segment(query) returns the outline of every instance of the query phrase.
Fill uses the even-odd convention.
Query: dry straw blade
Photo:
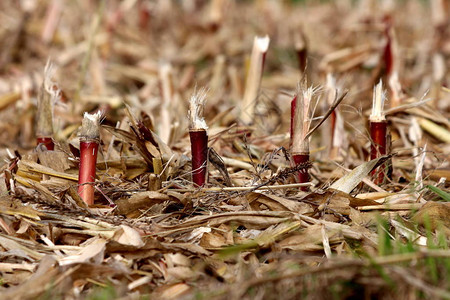
[[[350,193],[372,170],[383,163],[392,156],[383,156],[360,165],[354,169],[348,174],[344,176],[330,186],[330,189],[338,190],[346,193]]]
[[[10,92],[12,93],[8,93],[1,95],[0,96],[0,111],[9,106],[10,105],[14,104],[17,101],[21,99],[21,94],[18,92]]]
[[[438,125],[435,123],[427,119],[423,118],[419,118],[418,121],[419,125],[426,131],[428,132],[441,141],[446,143],[450,143],[450,131],[443,127]]]

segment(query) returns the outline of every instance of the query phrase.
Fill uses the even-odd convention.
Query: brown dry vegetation
[[[449,8],[446,1],[358,1],[342,0],[323,3],[260,0],[168,1],[112,0],[96,1],[4,0],[0,2],[0,157],[0,294],[2,299],[138,299],[145,297],[160,299],[373,299],[429,299],[450,298],[450,211],[448,190],[450,177],[450,77],[446,71],[450,66]],[[303,192],[296,183],[289,152],[290,102],[300,82],[316,87],[317,118],[327,111],[332,90],[326,86],[331,74],[337,79],[338,95],[348,92],[333,118],[338,129],[332,134],[332,121],[327,121],[311,135],[311,189]],[[83,112],[104,111],[97,171],[95,205],[87,207],[77,193],[79,143],[77,135]],[[370,143],[367,121],[372,103],[372,90],[377,81],[389,82],[389,59],[385,54],[388,23],[392,23],[393,60],[401,88],[394,91],[385,83],[387,102],[385,106],[391,142],[390,154],[369,163]],[[204,111],[209,137],[208,185],[196,189],[191,180],[188,109],[190,96],[202,87],[207,87],[207,102]],[[51,79],[62,92],[53,112],[55,152],[36,145],[36,104],[47,59],[56,67]],[[239,118],[253,39],[266,34],[271,38],[251,126],[243,125]],[[381,185],[371,182],[370,171],[384,161],[387,168]],[[307,54],[307,69],[300,70],[296,52],[303,41]]]

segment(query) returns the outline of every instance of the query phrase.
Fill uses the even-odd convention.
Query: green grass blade
[[[425,186],[431,191],[438,195],[440,197],[445,201],[450,202],[450,194],[434,186],[429,185]]]

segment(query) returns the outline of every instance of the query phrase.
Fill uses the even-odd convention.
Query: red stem
[[[94,205],[94,188],[93,183],[95,182],[96,170],[96,164],[99,144],[95,141],[80,141],[80,160],[79,171],[78,192],[80,196],[86,204],[90,205]]]
[[[139,27],[141,30],[145,30],[148,26],[150,19],[150,12],[144,1],[140,1],[139,6]]]
[[[44,145],[47,149],[47,150],[52,151],[54,150],[54,143],[51,137],[37,137],[36,142],[37,140],[37,145],[41,145],[40,144]]]
[[[333,148],[333,144],[335,133],[336,122],[337,116],[335,109],[331,114],[330,116],[331,130],[331,148]]]
[[[392,26],[390,18],[385,19],[386,26],[385,30],[385,34],[387,41],[385,46],[383,55],[384,59],[385,67],[385,71],[388,78],[391,74],[393,70],[394,55],[393,52],[392,45],[391,28]]]
[[[386,147],[387,121],[382,121],[380,122],[370,122],[370,135],[372,140],[371,147],[370,156],[371,160],[375,159],[380,156],[386,155]],[[372,171],[372,175],[374,178],[374,182],[379,185],[383,182],[385,174],[384,170],[384,166],[379,166],[376,170]]]
[[[189,132],[191,142],[192,164],[192,179],[195,184],[199,186],[204,186],[206,182],[207,163],[208,137],[207,133],[205,129],[191,129]]]
[[[307,164],[309,161],[309,154],[293,154],[292,157],[296,166],[302,164]],[[297,179],[298,183],[304,183],[309,182],[309,175],[308,170],[306,167],[305,169],[299,170],[297,174]],[[309,188],[310,187],[306,186],[301,188],[302,191],[308,191]]]
[[[291,108],[290,125],[290,146],[292,147],[293,140],[294,126],[294,120],[295,116],[296,104],[297,96],[296,96],[292,99],[291,104]]]
[[[263,52],[262,61],[262,67],[261,71],[262,69],[261,75],[261,79],[264,71],[264,68],[265,64],[267,51],[265,52]]]

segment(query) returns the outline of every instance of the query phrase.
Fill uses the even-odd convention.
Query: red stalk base
[[[295,164],[295,166],[302,164],[307,164],[309,161],[309,154],[293,154],[292,157]],[[297,173],[297,182],[300,183],[304,183],[309,182],[309,175],[308,170],[306,167],[305,169],[299,170]],[[302,191],[308,191],[310,187],[306,186],[301,188]]]
[[[37,145],[41,145],[40,144],[44,145],[47,149],[48,150],[53,151],[54,149],[54,145],[53,141],[51,137],[37,137],[36,142],[37,140]]]
[[[387,121],[382,121],[380,122],[370,122],[370,135],[372,140],[371,147],[370,156],[371,160],[375,159],[386,154],[386,147]],[[383,183],[384,178],[385,174],[384,169],[384,164],[373,171],[372,172],[372,176],[375,184],[379,185]]]
[[[190,130],[189,132],[191,144],[192,162],[192,179],[194,183],[199,186],[204,186],[206,182],[207,163],[208,141],[208,136],[206,130],[202,129],[197,130]]]
[[[94,188],[93,183],[95,182],[96,170],[96,165],[99,143],[95,141],[80,141],[80,161],[79,170],[78,193],[85,203],[89,205],[94,205]]]

